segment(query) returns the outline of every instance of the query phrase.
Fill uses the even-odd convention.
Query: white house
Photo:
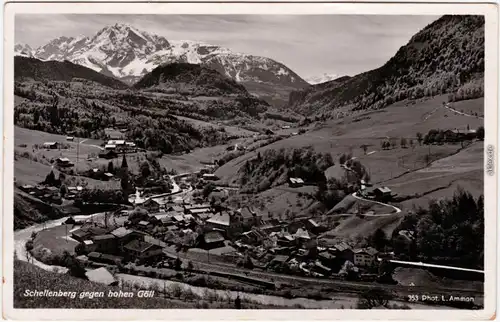
[[[371,247],[366,247],[368,248],[362,248],[353,250],[354,256],[354,264],[359,267],[363,267],[372,266],[376,258],[376,256],[378,252],[377,250]]]

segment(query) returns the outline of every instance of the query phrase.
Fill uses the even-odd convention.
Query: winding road
[[[357,193],[358,192],[356,192],[352,194],[353,197],[359,200],[361,200],[374,203],[392,208],[395,210],[395,213],[400,213],[401,211],[401,209],[392,205],[376,201],[368,199],[363,198],[358,196]],[[365,216],[378,217],[389,216],[395,214],[393,213],[389,213],[387,214],[362,214]]]
[[[449,110],[457,114],[459,114],[465,116],[483,119],[485,117],[477,116],[473,115],[462,112],[455,109],[451,107],[450,107],[447,103],[444,107]]]

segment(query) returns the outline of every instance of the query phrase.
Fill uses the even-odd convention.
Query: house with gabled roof
[[[209,231],[200,236],[198,244],[198,246],[204,249],[211,249],[223,247],[225,246],[224,242],[225,240],[224,236],[218,231]]]
[[[135,239],[127,243],[124,247],[125,255],[131,259],[148,259],[154,257],[160,257],[163,253],[163,247],[139,239]]]
[[[354,258],[354,264],[359,267],[363,267],[372,266],[375,262],[376,256],[378,252],[375,248],[371,247],[366,247],[368,248],[361,248],[355,249],[353,250]]]

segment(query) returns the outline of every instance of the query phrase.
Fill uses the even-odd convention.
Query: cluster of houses
[[[71,237],[80,243],[75,250],[80,255],[76,258],[85,264],[91,262],[112,265],[116,265],[125,261],[144,261],[162,257],[164,245],[159,240],[155,240],[151,238],[148,239],[146,234],[137,230],[128,229],[124,227],[110,228],[88,225],[71,232]]]
[[[62,197],[59,188],[53,186],[43,185],[32,185],[26,184],[18,187],[23,191],[33,196],[38,198],[43,201],[52,203],[61,204],[62,202]],[[65,199],[73,199],[77,196],[83,191],[83,187],[79,186],[67,186],[67,192],[64,196]]]
[[[93,169],[89,169],[85,175],[86,176],[94,179],[103,181],[107,181],[111,180],[115,178],[114,174],[111,173],[107,171],[97,168],[91,168]]]
[[[180,204],[154,199],[149,199],[141,205],[143,211],[140,215],[129,217],[124,226],[108,230],[97,227],[83,228],[72,232],[73,238],[79,241],[86,254],[84,260],[111,264],[122,261],[155,261],[163,257],[162,248],[174,243],[185,248],[198,248],[210,251],[218,249],[229,249],[226,255],[231,256],[235,253],[249,255],[255,262],[257,266],[279,272],[297,273],[315,276],[326,276],[338,274],[346,262],[351,262],[357,269],[370,268],[376,264],[378,252],[373,248],[354,248],[345,243],[338,243],[328,247],[318,247],[318,236],[327,229],[310,218],[297,218],[289,223],[270,218],[261,210],[250,207],[243,207],[239,209],[215,209],[209,204],[200,203]],[[164,238],[168,230],[175,237],[175,242]]]
[[[130,142],[122,139],[114,139],[112,140],[108,140],[108,142],[104,145],[104,149],[107,151],[124,152],[135,152],[137,148],[135,143],[134,142]]]
[[[358,192],[360,196],[361,196],[368,199],[373,199],[379,201],[390,201],[395,195],[391,190],[390,188],[384,186],[378,187],[374,186],[370,183],[367,182],[363,180],[361,180],[360,188]]]

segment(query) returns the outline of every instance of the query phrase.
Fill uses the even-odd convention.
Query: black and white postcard
[[[3,221],[4,243],[4,315],[11,318],[190,319],[489,319],[494,317],[496,304],[497,177],[496,172],[498,85],[498,13],[496,5],[443,3],[439,4],[211,3],[12,3],[5,5]]]

